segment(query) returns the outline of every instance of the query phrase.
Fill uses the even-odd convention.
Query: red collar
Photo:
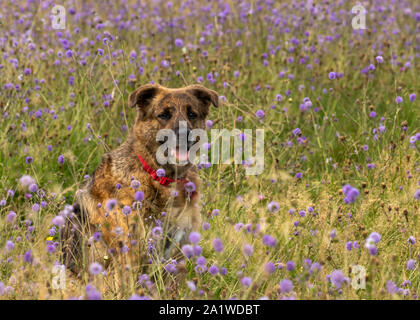
[[[169,184],[175,182],[175,181],[178,183],[184,183],[190,181],[187,179],[179,179],[175,180],[171,178],[165,176],[161,177],[158,177],[155,170],[152,169],[141,156],[137,154],[137,156],[142,164],[143,165],[143,169],[156,181],[159,181],[160,184],[164,186],[169,186]]]

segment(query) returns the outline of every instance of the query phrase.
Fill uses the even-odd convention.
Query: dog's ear
[[[160,85],[154,84],[148,84],[141,86],[131,93],[129,97],[129,107],[137,107],[139,111],[141,111],[145,112],[147,107],[149,106],[153,99],[158,93],[162,88]]]
[[[217,92],[213,90],[207,88],[201,85],[195,84],[197,85],[191,85],[185,88],[187,92],[188,92],[195,96],[202,104],[206,109],[207,112],[210,105],[211,104],[212,104],[216,107],[220,106],[219,105],[219,97]]]

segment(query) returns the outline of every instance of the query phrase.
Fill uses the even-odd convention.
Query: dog
[[[121,253],[128,250],[131,254],[130,263],[143,263],[147,253],[147,240],[151,235],[151,225],[157,220],[162,221],[162,227],[167,230],[167,242],[164,248],[164,255],[166,259],[174,255],[187,239],[190,232],[198,229],[201,224],[201,209],[199,203],[200,180],[196,166],[189,162],[182,165],[178,163],[160,165],[155,157],[163,141],[157,141],[156,136],[160,129],[171,129],[178,137],[195,129],[204,129],[211,105],[218,107],[218,93],[201,85],[191,85],[181,88],[169,88],[156,84],[147,84],[138,88],[129,95],[129,107],[136,108],[137,112],[135,122],[126,140],[117,148],[104,155],[101,162],[84,186],[76,192],[73,213],[62,232],[64,264],[72,271],[77,274],[92,262],[104,259],[110,261],[109,256],[128,256]],[[178,147],[170,152],[179,160],[185,160],[191,144],[187,145],[187,154]],[[186,131],[179,126],[183,120],[187,124]],[[188,183],[191,190],[185,190]]]

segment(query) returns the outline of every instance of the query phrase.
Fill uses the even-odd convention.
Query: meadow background
[[[357,1],[206,1],[202,0],[170,1],[30,1],[8,0],[0,3],[0,299],[308,299],[417,299],[420,286],[418,241],[420,236],[420,107],[419,103],[420,5],[417,1],[374,0],[362,2],[366,10],[366,30],[353,30],[351,22],[355,14],[350,11]],[[245,165],[203,165],[200,174],[203,181],[203,228],[193,256],[182,261],[163,261],[156,257],[141,272],[133,266],[122,269],[126,276],[124,288],[116,289],[111,276],[98,266],[77,279],[67,274],[66,290],[54,290],[52,267],[60,262],[59,216],[68,215],[76,191],[97,166],[103,153],[119,145],[125,138],[136,114],[127,107],[127,97],[136,87],[154,81],[170,88],[198,82],[220,93],[221,106],[211,110],[209,128],[265,129],[265,169],[259,176],[245,176]],[[66,29],[54,30],[51,24],[51,10],[56,3],[66,8]],[[351,286],[356,264],[366,269],[365,288]]]

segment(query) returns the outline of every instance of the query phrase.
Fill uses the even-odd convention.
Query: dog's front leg
[[[185,228],[179,228],[179,229],[175,231],[168,241],[170,241],[170,243],[169,247],[165,249],[164,254],[165,261],[171,258],[182,244],[183,243],[182,239],[187,235],[188,230]]]
[[[168,248],[164,251],[164,258],[169,259],[177,254],[177,250],[181,248],[183,244],[187,243],[188,236],[192,231],[197,230],[201,222],[200,207],[194,205],[186,208],[175,213],[175,230],[169,233],[169,238],[170,244]]]

